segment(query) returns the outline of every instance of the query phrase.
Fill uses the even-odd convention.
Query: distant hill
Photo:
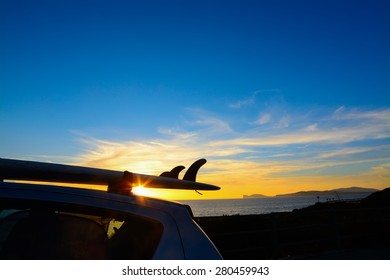
[[[270,197],[265,195],[259,194],[253,194],[251,195],[243,195],[244,200],[245,199],[256,198],[261,198]]]
[[[322,196],[326,195],[330,196],[346,194],[370,194],[378,191],[377,189],[369,188],[354,187],[351,187],[347,188],[340,188],[331,190],[319,191],[302,191],[294,193],[284,194],[279,194],[273,197],[295,197],[316,196]],[[243,198],[245,199],[270,197],[260,194],[254,194],[250,195],[244,195]]]

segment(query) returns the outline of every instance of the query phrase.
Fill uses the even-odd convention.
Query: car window
[[[12,206],[10,202],[5,203],[0,201],[0,259],[148,259],[152,258],[161,238],[164,229],[160,222],[144,217],[109,210],[67,205],[62,206],[38,203],[19,202]]]

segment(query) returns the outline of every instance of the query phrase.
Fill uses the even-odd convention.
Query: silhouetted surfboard
[[[87,167],[59,164],[9,159],[0,159],[0,179],[5,180],[16,180],[31,181],[54,182],[99,185],[107,185],[126,184],[130,187],[141,186],[152,188],[178,189],[195,190],[219,190],[220,187],[208,184],[196,182],[196,174],[199,169],[206,161],[202,159],[193,164],[197,165],[189,169],[190,175],[185,174],[185,180],[181,180],[177,178],[180,171],[185,168],[181,166],[177,167],[170,171],[172,176],[156,176],[136,173],[125,171],[126,172]]]

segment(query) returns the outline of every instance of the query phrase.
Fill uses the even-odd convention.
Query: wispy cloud
[[[294,126],[269,126],[263,130],[261,126],[232,129],[227,119],[202,110],[189,110],[189,117],[176,127],[159,128],[155,137],[146,138],[141,141],[130,140],[126,141],[111,141],[89,137],[81,137],[81,141],[87,149],[75,159],[85,165],[118,169],[124,169],[151,174],[158,174],[176,165],[183,164],[188,165],[196,159],[206,157],[210,162],[203,168],[200,177],[212,183],[234,185],[239,183],[249,188],[251,183],[273,185],[283,182],[295,185],[291,180],[303,181],[298,172],[308,170],[319,170],[334,167],[342,168],[352,165],[367,166],[363,181],[369,183],[368,176],[376,176],[383,173],[390,161],[389,145],[383,143],[390,139],[390,121],[390,109],[364,110],[341,108],[322,115],[314,115],[306,114],[306,118],[291,116],[302,121]],[[272,118],[265,114],[258,119],[258,124],[267,124]],[[353,181],[359,177],[347,177]],[[326,178],[333,182],[336,178]],[[343,180],[349,175],[347,171]],[[382,176],[382,180],[389,180]]]
[[[262,113],[264,114],[261,114],[259,118],[255,121],[251,123],[253,124],[260,125],[262,125],[266,124],[270,122],[272,117],[271,118],[271,114],[267,113]]]
[[[256,100],[256,97],[261,94],[270,93],[277,93],[281,91],[278,89],[263,89],[261,90],[257,90],[255,91],[249,96],[237,101],[230,104],[229,105],[230,108],[235,109],[239,109],[255,104]]]
[[[263,133],[259,131],[256,133],[251,132],[243,133],[241,137],[234,138],[211,142],[210,145],[217,147],[232,146],[273,146],[284,145],[328,143],[339,144],[374,139],[385,139],[390,138],[390,110],[379,110],[381,111],[361,112],[347,112],[336,119],[329,120],[328,118],[318,119],[316,123],[308,124],[302,128],[291,130],[283,130],[277,129]],[[350,120],[347,122],[343,121]]]
[[[346,111],[344,106],[342,111],[338,110],[336,112],[339,119],[352,120],[358,120],[379,121],[386,121],[388,122],[390,118],[390,109],[374,110],[365,111],[356,109],[351,109],[350,111]]]
[[[80,137],[80,141],[87,149],[81,154],[76,157],[76,161],[81,164],[89,166],[104,167],[116,169],[124,169],[152,174],[157,174],[176,165],[183,164],[183,162],[191,162],[195,160],[206,156],[215,158],[228,157],[247,152],[248,150],[241,147],[228,147],[224,149],[215,149],[209,145],[209,140],[215,137],[232,133],[232,130],[227,122],[217,118],[209,116],[204,112],[200,114],[197,110],[195,114],[191,111],[191,119],[184,122],[186,128],[160,128],[157,130],[159,134],[154,138],[146,138],[140,141],[133,140],[125,141],[109,141],[86,136],[79,133]]]
[[[376,149],[381,149],[384,147],[382,146],[378,146],[374,147],[366,147],[350,148],[346,148],[335,150],[329,152],[325,152],[319,155],[319,158],[327,159],[330,158],[348,156],[362,153],[372,151]]]
[[[255,103],[255,99],[257,94],[256,92],[250,96],[241,100],[237,101],[233,103],[229,104],[229,107],[235,109],[239,109],[246,106],[251,105]]]
[[[202,109],[196,108],[187,108],[187,112],[189,117],[183,124],[187,130],[197,131],[195,133],[202,133],[204,136],[207,132],[207,136],[219,135],[233,132],[233,130],[228,122],[220,117],[217,116],[213,113]]]
[[[290,118],[288,116],[284,116],[282,117],[281,117],[275,125],[275,128],[280,128],[284,129],[288,127],[289,127],[290,122]]]

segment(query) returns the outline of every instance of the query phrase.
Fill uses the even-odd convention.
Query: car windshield
[[[163,233],[163,225],[155,220],[139,216],[106,209],[94,208],[76,205],[45,203],[37,201],[9,200],[0,200],[0,259],[152,259]]]

